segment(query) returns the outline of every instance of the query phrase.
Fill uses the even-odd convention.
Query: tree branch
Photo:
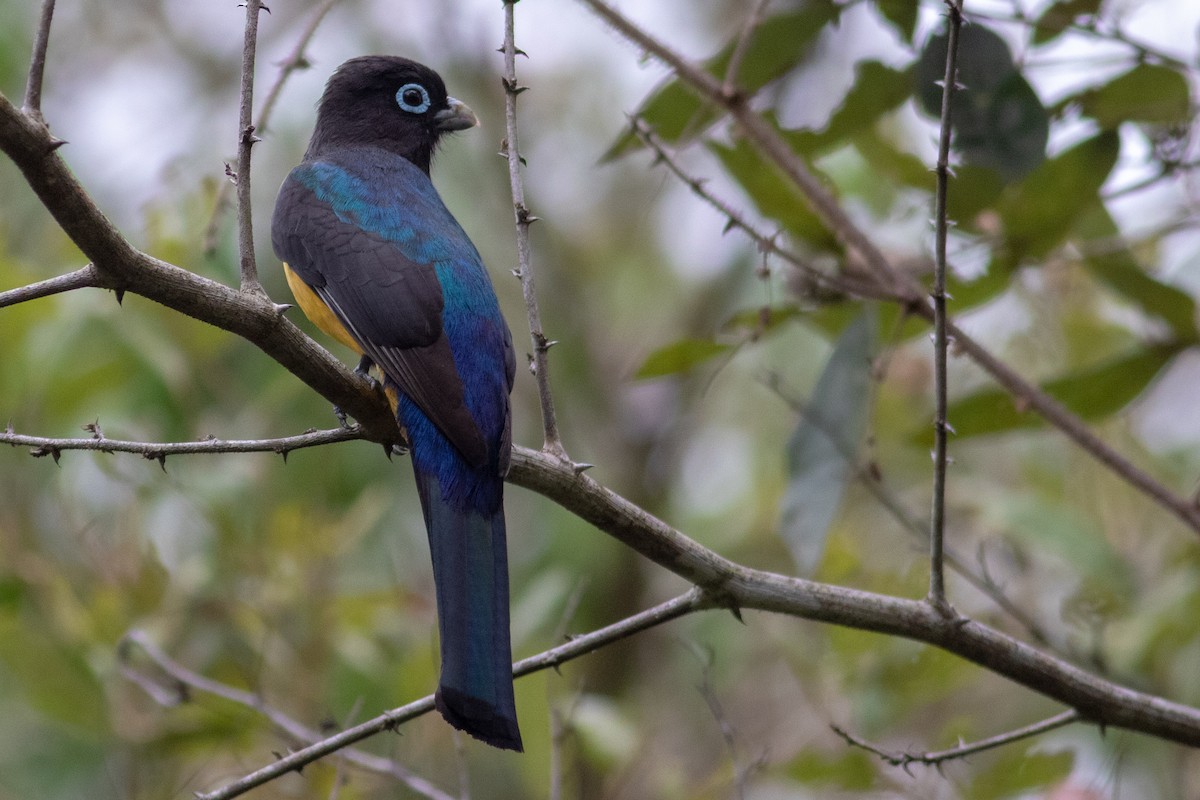
[[[308,743],[316,742],[325,738],[323,734],[304,725],[266,703],[258,695],[212,680],[189,669],[170,658],[143,630],[132,630],[123,637],[120,647],[123,674],[146,691],[155,701],[168,707],[187,700],[187,694],[179,689],[186,687],[219,697],[251,709],[260,714],[278,729],[297,741]],[[451,796],[397,762],[353,748],[346,748],[339,754],[348,762],[368,771],[397,779],[414,792],[432,800],[455,800]],[[173,691],[165,690],[157,680],[138,671],[129,664],[131,645],[135,645],[167,676],[176,684]]]
[[[779,244],[778,237],[764,234],[748,221],[745,215],[708,189],[707,182],[689,173],[680,162],[678,157],[669,149],[642,118],[634,117],[631,121],[632,132],[655,153],[657,160],[661,162],[695,194],[725,217],[727,222],[724,230],[739,229],[754,241],[760,252],[778,256],[813,280],[817,286],[849,297],[892,300],[894,296],[881,288],[875,281],[858,279],[846,273],[836,274],[817,268],[809,260]]]
[[[523,448],[514,448],[509,481],[544,495],[646,557],[702,589],[710,606],[722,606],[732,610],[756,609],[927,642],[1078,710],[1082,720],[1109,726],[1127,728],[1200,748],[1200,710],[1121,686],[1053,656],[979,622],[964,618],[948,619],[923,601],[908,600],[751,569],[730,561],[694,541],[636,505],[552,457]]]
[[[52,456],[56,462],[63,451],[79,450],[109,453],[121,452],[139,454],[149,460],[155,460],[163,464],[168,456],[188,454],[254,453],[267,452],[281,455],[285,460],[290,452],[301,449],[364,438],[360,426],[324,430],[312,430],[295,436],[257,440],[226,440],[211,436],[192,442],[158,443],[108,439],[95,423],[83,427],[93,433],[92,438],[54,438],[17,434],[10,428],[0,433],[0,443],[16,447],[29,447],[34,457]]]
[[[755,0],[754,5],[747,17],[731,55],[726,69],[722,87],[723,94],[728,97],[735,95],[738,91],[737,83],[742,63],[755,33],[762,23],[770,0]]]
[[[696,585],[703,593],[705,602],[695,607],[753,608],[918,640],[937,646],[1077,709],[1084,720],[1135,730],[1200,747],[1200,710],[1129,690],[1051,656],[980,623],[968,620],[948,620],[924,603],[828,585],[742,567],[705,548],[552,455],[516,447],[508,480],[548,497],[646,557]],[[183,443],[175,446],[116,442],[112,440],[46,440],[7,433],[0,435],[0,442],[37,447],[50,442],[61,449],[124,450],[143,453],[145,448],[179,448],[177,452],[217,451],[220,442]],[[319,443],[320,436],[334,442],[355,437],[352,431],[331,430],[279,440],[251,442],[238,452],[276,450],[269,442],[284,442],[284,449]]]
[[[368,721],[321,740],[308,747],[295,751],[260,769],[212,793],[196,793],[197,800],[229,800],[291,771],[297,770],[323,757],[385,730],[393,730],[406,721],[429,712],[434,708],[434,696],[430,695],[387,712]],[[609,626],[575,638],[569,642],[513,664],[513,675],[517,678],[559,665],[612,643],[708,606],[701,591],[694,589],[682,595]],[[551,457],[540,453],[542,459]],[[563,463],[555,457],[555,463]]]
[[[16,164],[37,196],[65,232],[92,263],[101,284],[115,290],[132,292],[189,316],[244,337],[323,396],[346,411],[362,425],[364,437],[387,445],[399,441],[397,424],[382,395],[283,317],[289,306],[273,304],[267,297],[238,291],[149,256],[133,247],[99,210],[56,151],[59,142],[43,127],[17,109],[0,93],[0,149]]]
[[[81,288],[98,287],[113,288],[105,286],[102,276],[91,263],[79,270],[22,287],[0,292],[0,308],[14,305],[31,300]]]
[[[41,107],[42,91],[50,31],[56,0],[43,0],[39,22],[34,41],[23,104],[23,111],[40,124],[45,124]]]
[[[939,146],[936,165],[934,286],[932,291],[934,339],[933,343],[935,408],[933,460],[934,464],[933,487],[931,503],[929,602],[946,613],[952,613],[945,593],[943,554],[945,527],[946,479],[948,463],[947,439],[950,426],[948,421],[947,364],[948,359],[946,274],[948,226],[947,207],[952,104],[957,82],[957,64],[959,33],[962,22],[961,0],[945,0],[947,7],[948,29],[947,52],[943,84]]]
[[[912,277],[894,268],[866,234],[858,228],[769,122],[751,110],[743,99],[724,97],[719,81],[645,32],[602,0],[581,0],[633,44],[668,65],[697,96],[724,109],[747,137],[793,181],[828,228],[869,268],[881,285],[910,311],[932,322],[933,311],[924,288]],[[1176,516],[1190,528],[1200,534],[1200,507],[1161,484],[1096,436],[1085,423],[1056,400],[1023,378],[948,320],[947,333],[963,351],[1021,403],[1037,413],[1109,469]]]
[[[255,128],[252,120],[253,106],[253,91],[259,14],[263,7],[262,0],[244,0],[246,16],[241,71],[238,152],[236,180],[238,215],[238,237],[241,281],[239,286],[243,292],[266,296],[258,277],[254,249],[251,195],[251,151],[254,144],[260,140],[255,134]]]
[[[876,755],[892,766],[898,766],[908,771],[911,764],[939,766],[946,761],[963,758],[977,753],[996,748],[1057,729],[1081,720],[1079,713],[1073,710],[1069,710],[1034,724],[968,744],[945,750],[921,753],[891,751],[878,747],[836,725],[831,725],[832,730],[850,745],[866,750]]]
[[[646,557],[694,584],[697,590],[673,601],[684,605],[660,607],[570,643],[586,649],[556,649],[517,664],[514,674],[518,676],[563,662],[648,626],[649,618],[663,613],[668,618],[700,608],[756,609],[921,641],[941,648],[1078,710],[1081,720],[1138,731],[1193,746],[1200,746],[1200,710],[1122,687],[971,619],[948,619],[925,603],[834,586],[743,567],[704,547],[551,454],[515,446],[508,481],[544,495]],[[349,740],[331,744],[311,757],[311,761],[387,727],[377,718],[377,728],[355,727]],[[391,725],[432,708],[431,697],[426,699],[385,715]],[[113,440],[65,440],[63,448],[106,450]],[[306,435],[351,438],[351,433],[334,430]],[[0,438],[0,442],[27,444],[31,441]]]
[[[555,342],[547,339],[542,328],[529,243],[529,227],[536,219],[526,206],[521,168],[523,163],[519,148],[516,109],[517,96],[525,90],[517,81],[515,63],[518,50],[515,44],[515,20],[514,7],[517,0],[504,0],[505,12],[505,31],[503,44],[506,134],[504,151],[507,158],[514,209],[518,263],[516,274],[521,283],[529,323],[532,350],[530,368],[537,383],[544,433],[544,449],[563,459],[568,459],[560,437],[549,380],[548,351]]]
[[[280,71],[275,81],[268,91],[254,124],[256,134],[261,137],[267,129],[276,104],[286,83],[293,73],[309,66],[305,51],[320,24],[339,0],[326,0],[313,15],[298,39],[292,50],[280,63]],[[215,252],[217,237],[224,211],[229,206],[228,194],[233,184],[232,180],[221,181],[215,199],[212,213],[203,236],[203,249],[206,255]]]

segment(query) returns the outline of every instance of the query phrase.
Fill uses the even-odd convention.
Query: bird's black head
[[[306,158],[313,158],[324,152],[342,147],[370,145],[380,147],[399,154],[427,172],[439,138],[445,133],[468,128],[478,123],[468,106],[448,96],[442,78],[434,71],[411,60],[390,56],[365,56],[346,61],[337,69],[328,82],[319,104],[317,121]]]

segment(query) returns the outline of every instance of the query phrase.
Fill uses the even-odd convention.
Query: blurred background
[[[521,139],[538,285],[564,444],[596,479],[727,557],[753,567],[915,598],[925,593],[923,544],[854,474],[856,466],[879,476],[889,502],[923,525],[929,502],[932,393],[928,331],[885,307],[824,293],[749,242],[627,137],[630,113],[644,109],[696,177],[821,269],[854,269],[778,176],[725,125],[672,98],[668,74],[576,4],[528,0],[517,5]],[[0,798],[170,798],[213,789],[267,762],[290,744],[257,712],[205,695],[166,709],[121,673],[118,642],[136,627],[196,672],[246,690],[309,725],[347,726],[429,693],[437,679],[435,617],[425,535],[406,459],[389,462],[375,444],[349,443],[290,454],[173,457],[161,465],[132,456],[74,453],[34,460],[19,448],[0,455]],[[527,753],[516,757],[461,739],[434,714],[367,743],[455,796],[623,798],[1185,798],[1200,795],[1195,752],[1134,734],[1077,726],[937,769],[889,767],[831,734],[831,722],[894,749],[934,750],[1034,722],[1062,708],[956,658],[911,642],[758,613],[706,613],[672,623],[516,685]],[[1019,125],[978,142],[960,122],[953,293],[964,327],[1030,378],[1050,382],[1102,436],[1176,492],[1195,492],[1200,434],[1194,295],[1200,288],[1194,112],[1200,7],[1189,0],[967,1],[977,25],[1005,43],[1014,82]],[[1181,524],[1001,395],[964,358],[953,359],[949,537],[969,569],[1017,604],[1020,620],[956,574],[949,587],[956,607],[1026,639],[1039,630],[1055,653],[1136,688],[1200,705],[1200,541]],[[51,37],[43,109],[68,163],[120,230],[148,253],[229,285],[238,281],[233,216],[224,214],[205,248],[217,194],[235,150],[243,11],[233,2],[60,0]],[[110,438],[158,441],[279,437],[335,424],[329,404],[247,342],[132,296],[89,289],[0,309],[0,419],[21,434],[68,437],[95,421]],[[742,70],[796,146],[895,262],[928,278],[936,123],[924,110],[915,76],[942,19],[942,2],[776,0]],[[520,353],[528,349],[504,159],[501,3],[340,0],[323,22],[254,151],[254,215],[261,278],[276,302],[291,300],[268,243],[275,189],[303,153],[324,79],[344,59],[370,52],[402,54],[434,66],[483,124],[444,143],[433,179],[487,262]],[[514,655],[521,658],[669,598],[688,587],[539,496],[508,489]],[[75,270],[85,263],[6,160],[0,160],[0,290]],[[745,2],[668,2],[619,7],[693,59],[727,53],[746,20]],[[255,797],[418,797],[417,792],[329,760],[256,791]],[[261,19],[257,95],[260,102],[319,3],[275,3]],[[0,0],[0,91],[20,99],[38,4]],[[533,378],[520,369],[514,396],[515,442],[537,448],[542,438]],[[831,447],[813,419],[837,426],[843,447]]]

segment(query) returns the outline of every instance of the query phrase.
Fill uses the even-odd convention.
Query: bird
[[[509,585],[502,484],[511,456],[511,393],[516,368],[511,336],[480,255],[431,182],[430,166],[443,135],[478,125],[471,108],[447,94],[443,79],[433,69],[399,56],[373,55],[350,59],[334,70],[319,101],[314,129],[302,162],[288,173],[278,194],[271,225],[273,246],[298,305],[317,328],[362,356],[357,371],[377,370],[410,452],[433,564],[441,659],[435,706],[449,724],[498,749],[523,750],[514,699],[509,621]]]

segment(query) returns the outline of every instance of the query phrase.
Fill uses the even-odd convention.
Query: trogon
[[[368,56],[346,61],[330,78],[318,106],[316,125],[302,163],[291,171],[280,189],[272,222],[272,242],[298,304],[318,328],[363,356],[360,369],[377,368],[409,447],[433,562],[441,651],[437,707],[450,724],[495,747],[522,750],[512,685],[506,533],[502,491],[511,448],[509,396],[516,371],[511,337],[480,256],[429,180],[431,161],[442,135],[478,124],[469,107],[448,95],[441,77],[427,67],[400,57]]]

